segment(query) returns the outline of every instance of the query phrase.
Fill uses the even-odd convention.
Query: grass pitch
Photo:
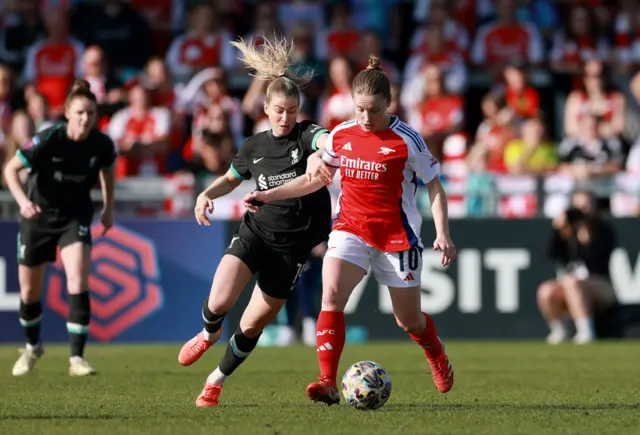
[[[11,368],[17,356],[16,347],[0,346],[0,434],[28,433],[57,434],[269,434],[331,434],[638,434],[640,429],[640,342],[601,343],[582,347],[570,345],[551,347],[538,343],[484,343],[448,342],[448,351],[456,373],[456,384],[450,393],[443,395],[435,390],[422,351],[410,343],[379,343],[347,347],[342,358],[341,372],[354,362],[370,358],[389,369],[393,384],[392,396],[384,407],[376,411],[358,411],[343,403],[332,407],[311,403],[305,398],[304,389],[317,375],[315,352],[311,347],[259,348],[227,382],[218,408],[196,409],[194,402],[208,373],[215,367],[225,347],[216,345],[197,364],[184,368],[177,363],[178,346],[90,346],[86,356],[100,374],[90,378],[72,378],[68,376],[67,347],[50,346],[32,374],[21,378],[11,377]]]

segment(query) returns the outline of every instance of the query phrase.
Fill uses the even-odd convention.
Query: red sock
[[[321,311],[318,317],[317,324],[317,344],[318,360],[321,373],[321,376],[325,377],[330,381],[335,382],[337,378],[337,374],[340,357],[344,347],[345,341],[345,321],[343,312]]]
[[[409,333],[410,337],[420,346],[424,349],[425,354],[429,360],[435,359],[440,356],[443,350],[442,345],[438,337],[436,328],[432,318],[427,313],[423,313],[426,319],[426,328],[419,336]]]

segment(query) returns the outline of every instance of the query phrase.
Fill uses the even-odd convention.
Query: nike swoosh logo
[[[263,157],[258,159],[253,159],[253,163],[255,164],[262,160],[263,159],[265,158]]]

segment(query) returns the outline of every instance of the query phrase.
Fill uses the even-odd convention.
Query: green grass
[[[582,347],[568,345],[552,347],[537,343],[475,343],[449,342],[448,351],[456,371],[456,383],[450,394],[442,395],[435,390],[421,350],[411,343],[381,343],[347,347],[343,355],[341,371],[357,360],[372,359],[384,365],[391,373],[393,389],[389,402],[377,412],[358,411],[344,404],[331,407],[308,402],[304,393],[305,386],[316,378],[315,350],[302,347],[280,349],[259,348],[227,383],[218,408],[198,409],[193,404],[208,373],[216,366],[225,347],[217,345],[192,367],[184,368],[177,364],[177,346],[91,346],[86,356],[101,374],[90,378],[70,378],[67,374],[67,348],[50,346],[32,374],[21,378],[11,377],[11,367],[17,355],[15,347],[0,347],[0,434],[25,433],[62,434],[257,434],[475,434],[637,434],[640,426],[640,342],[603,343]]]

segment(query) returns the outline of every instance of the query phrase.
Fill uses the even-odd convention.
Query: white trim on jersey
[[[430,152],[421,135],[408,125],[401,121],[391,128],[394,132],[403,138],[408,148],[408,164],[414,172],[418,174],[426,185],[437,176],[440,170],[440,164]]]
[[[425,183],[429,183],[438,175],[440,168],[439,162],[433,157],[428,148],[421,135],[408,125],[401,121],[392,124],[390,128],[399,136],[404,140],[408,151],[407,163],[403,172],[403,177],[401,211],[404,215],[404,220],[408,239],[416,238],[420,246],[422,246],[422,242],[420,237],[422,221],[422,216],[417,207],[415,196],[417,188],[416,172]],[[413,234],[408,233],[410,228]],[[408,223],[409,228],[406,228]]]

